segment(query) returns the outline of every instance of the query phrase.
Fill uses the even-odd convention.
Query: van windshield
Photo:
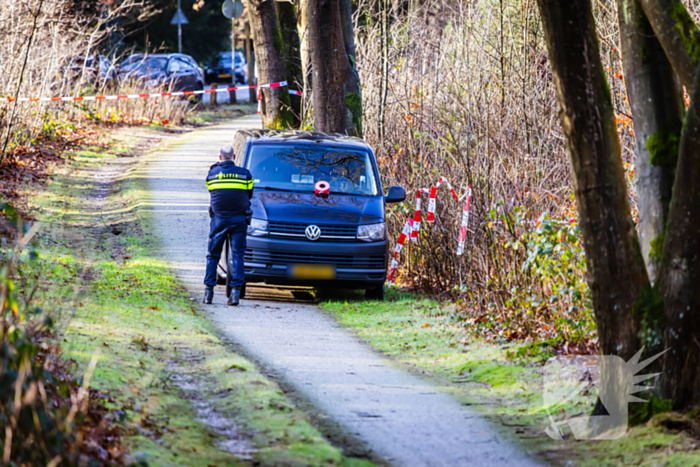
[[[364,196],[377,196],[378,188],[369,152],[324,146],[298,145],[265,145],[253,145],[247,165],[255,181],[255,188],[300,192],[314,192],[316,182],[325,181],[330,184],[330,192]]]

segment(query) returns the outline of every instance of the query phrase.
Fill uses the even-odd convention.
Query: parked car
[[[77,57],[72,58],[69,65],[66,70],[66,74],[72,81],[76,81],[84,74],[83,79],[83,83],[89,83],[101,86],[112,82],[117,78],[116,68],[108,58],[102,55],[97,56]]]
[[[390,257],[385,205],[402,201],[407,197],[404,188],[394,185],[384,194],[376,161],[371,147],[361,139],[337,134],[284,130],[239,130],[234,135],[233,144],[237,164],[249,169],[254,179],[254,194],[252,200],[253,219],[248,229],[245,259],[245,282],[301,286],[316,286],[365,289],[367,298],[383,299],[388,263]],[[230,252],[227,245],[219,267],[220,281],[226,282]],[[330,184],[330,194],[316,194],[315,187],[321,180]]]
[[[231,83],[231,52],[224,52],[219,54],[216,60],[206,69],[205,75],[207,83]],[[236,52],[234,65],[235,75],[235,81],[238,83],[247,83],[247,63],[242,52]]]
[[[181,91],[202,90],[204,86],[204,75],[203,71],[191,56],[182,54],[137,54],[128,58],[119,68],[119,79],[128,81],[132,80],[143,83],[146,87],[157,87],[166,84],[174,91]]]

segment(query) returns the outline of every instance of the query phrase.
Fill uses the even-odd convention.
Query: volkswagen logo
[[[318,226],[314,225],[309,225],[305,230],[305,232],[306,236],[309,240],[314,241],[319,239],[321,235],[321,230]]]

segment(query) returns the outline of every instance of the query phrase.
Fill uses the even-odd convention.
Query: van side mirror
[[[403,201],[406,199],[406,193],[404,188],[400,186],[390,186],[388,193],[385,198],[385,203],[395,203]]]

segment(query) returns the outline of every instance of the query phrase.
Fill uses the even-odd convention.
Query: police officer
[[[246,248],[246,240],[247,226],[252,216],[250,209],[250,200],[253,194],[253,178],[247,169],[235,165],[233,148],[229,144],[220,149],[219,162],[211,166],[210,170],[206,179],[206,184],[210,193],[211,201],[209,211],[211,217],[206,272],[204,281],[205,287],[204,304],[212,304],[217,275],[217,269],[226,237],[229,236],[231,244],[232,266],[231,294],[228,300],[228,305],[235,306],[239,304],[241,288],[244,282],[244,255]]]

